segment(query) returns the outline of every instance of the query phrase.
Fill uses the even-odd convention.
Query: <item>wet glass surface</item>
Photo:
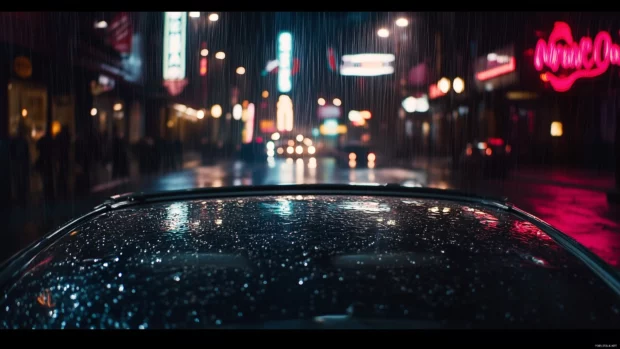
[[[303,195],[187,201],[136,206],[109,212],[79,226],[33,258],[17,277],[3,286],[0,307],[0,328],[122,328],[131,329],[230,327],[284,328],[289,327],[335,327],[406,328],[450,327],[465,328],[620,328],[620,300],[576,258],[566,252],[538,228],[503,211],[482,206],[444,201],[384,197],[320,196]]]

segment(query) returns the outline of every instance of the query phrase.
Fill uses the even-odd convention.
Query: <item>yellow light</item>
[[[213,13],[208,16],[208,19],[213,22],[217,21],[219,19],[219,15],[217,13]]]
[[[352,160],[356,160],[356,156],[357,157],[355,153],[350,153],[349,155],[349,159]]]
[[[189,12],[189,17],[192,18],[199,18],[200,16],[200,12]]]
[[[368,164],[368,168],[370,169],[374,169],[375,167],[375,163],[371,161],[369,161]]]
[[[376,159],[376,157],[374,153],[369,153],[367,157],[367,160],[371,162],[374,162]]]
[[[282,154],[284,153],[284,149],[281,147],[280,146],[277,150],[277,153],[281,155]]]
[[[53,120],[51,129],[52,135],[53,136],[55,137],[61,131],[62,127],[59,121],[54,121]]]
[[[318,103],[320,106],[324,106],[326,103],[325,99],[324,98],[320,98],[318,99]]]
[[[269,96],[269,92],[266,90],[265,89],[262,93],[262,97],[264,98],[268,98]]]
[[[383,38],[387,38],[389,35],[390,34],[388,29],[384,28],[382,28],[378,30],[377,33],[378,36]]]
[[[209,49],[202,49],[200,53],[202,57],[204,57],[208,56],[209,51],[207,50]]]
[[[220,105],[216,104],[217,105],[213,105],[211,109],[211,114],[213,118],[217,118],[221,117],[222,113],[222,108]]]
[[[445,94],[446,93],[450,90],[450,80],[445,77],[443,77],[438,81],[437,86],[440,91]]]
[[[21,113],[22,117],[25,117],[23,118],[27,117],[28,113],[27,109],[23,108],[25,109],[22,109]],[[93,115],[95,114],[92,114],[92,110],[91,113],[91,115]],[[96,115],[96,112],[95,113]]]
[[[226,56],[224,52],[220,51],[215,54],[215,58],[218,59],[223,60],[225,57]]]
[[[202,110],[198,110],[197,113],[196,117],[199,119],[203,119],[205,115],[205,112]]]
[[[303,148],[302,146],[298,146],[295,148],[295,152],[298,154],[302,154],[303,152]]]
[[[290,146],[294,146],[295,145],[295,141],[291,140],[290,140],[286,143]]]
[[[430,125],[429,123],[425,121],[422,125],[422,131],[425,136],[429,134],[430,130]]]
[[[558,121],[555,121],[551,123],[551,126],[550,133],[552,137],[561,137],[563,134],[563,127],[562,123]]]
[[[294,162],[292,158],[287,158],[286,160],[286,164],[290,164],[289,165],[293,164],[293,162]]]
[[[240,75],[246,74],[245,73],[245,68],[243,67],[239,67],[236,69],[236,73]]]
[[[97,115],[97,110],[96,108],[92,108],[90,112],[91,116],[93,116]],[[22,114],[23,116],[23,111]]]
[[[396,20],[395,23],[398,27],[407,27],[409,23],[409,21],[405,18],[400,18]]]
[[[336,106],[341,106],[342,103],[340,99],[336,98],[334,98],[333,101],[333,105]]]
[[[355,168],[356,166],[356,161],[354,160],[350,160],[349,163],[349,167],[351,168]]]
[[[453,90],[458,94],[462,93],[463,92],[465,87],[464,80],[459,77],[457,77],[453,80],[452,87],[453,85]]]
[[[369,111],[365,110],[364,111],[360,111],[360,116],[361,116],[363,120],[367,120],[371,118],[372,116],[372,115]]]
[[[304,136],[300,134],[296,136],[296,140],[299,142],[302,142],[304,138]]]
[[[303,141],[306,146],[311,146],[313,143],[311,139],[307,138],[305,138],[304,141]]]
[[[308,154],[312,155],[313,154],[317,151],[316,150],[314,146],[309,146],[308,149]]]
[[[121,103],[116,103],[115,105],[114,103],[113,110],[116,111],[121,111],[123,107]]]
[[[271,137],[272,140],[276,141],[280,139],[280,134],[277,132],[276,132],[272,134]]]
[[[287,153],[289,154],[293,154],[294,152],[294,148],[292,146],[288,146],[287,149]]]

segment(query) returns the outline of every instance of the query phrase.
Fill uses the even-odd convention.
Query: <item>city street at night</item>
[[[620,327],[620,18],[615,12],[420,12],[410,11],[295,12],[269,11],[198,11],[0,12],[0,128],[0,329],[187,329],[191,328],[440,329],[603,329]],[[617,347],[617,343],[597,340],[594,347]]]

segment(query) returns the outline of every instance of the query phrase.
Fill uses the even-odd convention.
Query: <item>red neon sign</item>
[[[446,95],[446,93],[443,93],[438,87],[436,83],[435,84],[431,84],[429,87],[429,99],[434,99]]]
[[[589,37],[582,37],[578,42],[573,39],[571,28],[564,22],[556,22],[547,42],[543,39],[539,39],[536,46],[534,58],[534,63],[536,70],[541,71],[546,67],[550,70],[544,74],[544,80],[548,81],[556,92],[567,92],[578,78],[591,78],[601,75],[608,70],[610,64],[620,65],[620,46],[612,42],[611,35],[606,31],[600,31],[593,40]],[[563,72],[557,74],[561,67]]]
[[[479,72],[476,74],[476,78],[480,81],[484,81],[503,75],[513,72],[516,68],[516,61],[514,57],[510,57],[509,63],[494,67],[485,71]]]
[[[202,57],[200,61],[200,75],[202,76],[206,76],[207,72],[207,61],[206,57]]]

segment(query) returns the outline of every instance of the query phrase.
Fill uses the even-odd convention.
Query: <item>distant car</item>
[[[336,155],[336,162],[339,167],[358,168],[375,168],[377,164],[377,158],[376,153],[366,146],[360,145],[347,145],[339,149]]]
[[[316,156],[316,148],[313,141],[309,138],[305,138],[301,141],[299,141],[292,139],[287,140],[268,143],[266,145],[268,154],[271,154],[271,156],[276,156],[288,158],[292,158],[311,157]]]
[[[463,171],[465,175],[476,176],[480,176],[488,178],[498,177],[499,178],[506,178],[512,166],[512,147],[500,138],[488,138],[487,140],[468,143],[462,153],[459,159],[459,166]]]
[[[276,329],[620,329],[620,280],[617,272],[571,238],[506,202],[436,189],[403,187],[396,185],[368,186],[350,185],[269,186],[216,188],[118,196],[44,237],[0,266],[0,329],[178,329],[191,328]]]

